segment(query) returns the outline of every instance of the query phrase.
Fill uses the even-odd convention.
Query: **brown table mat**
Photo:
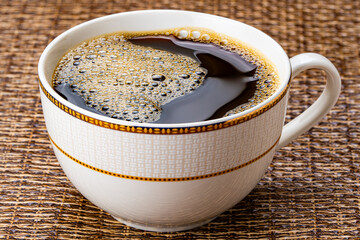
[[[360,1],[354,0],[315,1],[253,0],[212,1],[128,0],[114,2],[106,1],[80,1],[70,0],[48,1],[11,1],[1,0],[0,5],[0,197],[0,239],[7,239],[233,239],[360,239],[360,168],[359,152],[360,124],[360,62],[359,58],[360,38]],[[316,52],[327,56],[340,71],[343,82],[343,89],[336,107],[317,125],[277,153],[272,164],[263,179],[245,199],[207,225],[186,232],[160,233],[137,230],[123,225],[85,199],[73,186],[65,176],[52,151],[45,127],[39,95],[37,79],[37,62],[42,51],[51,40],[65,30],[87,20],[108,14],[133,10],[157,8],[181,9],[210,13],[238,20],[257,27],[275,38],[291,56],[304,52]],[[305,73],[295,79],[292,84],[287,120],[295,117],[310,105],[322,91],[325,78],[323,72],[314,70]]]

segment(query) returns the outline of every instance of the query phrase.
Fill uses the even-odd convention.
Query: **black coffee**
[[[94,112],[114,118],[138,122],[171,123],[179,123],[192,122],[213,119],[229,115],[249,109],[269,97],[276,89],[278,82],[273,68],[267,63],[249,52],[249,48],[242,48],[224,38],[220,39],[210,32],[206,32],[201,35],[199,31],[193,31],[189,34],[183,31],[173,32],[176,37],[168,33],[134,34],[117,33],[103,36],[84,42],[70,51],[63,57],[54,73],[53,81],[55,90],[66,99],[78,106]]]

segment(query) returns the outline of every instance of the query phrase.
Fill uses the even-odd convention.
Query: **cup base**
[[[162,232],[169,232],[184,231],[199,227],[208,223],[215,219],[215,218],[208,219],[204,221],[194,223],[185,225],[172,225],[166,226],[147,224],[137,223],[137,222],[126,220],[118,217],[112,216],[114,218],[121,223],[134,228],[147,231]]]

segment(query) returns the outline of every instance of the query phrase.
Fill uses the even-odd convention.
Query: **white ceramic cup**
[[[173,231],[186,230],[205,224],[240,201],[254,188],[269,166],[275,151],[310,128],[330,110],[339,96],[341,80],[336,68],[323,56],[312,53],[301,54],[289,59],[280,45],[263,32],[243,23],[217,16],[194,12],[167,10],[151,10],[120,13],[103,17],[81,24],[61,34],[44,51],[39,62],[40,90],[43,110],[47,128],[54,151],[67,176],[74,185],[86,198],[121,222],[139,229],[155,231]],[[65,100],[51,88],[51,77],[59,60],[67,50],[81,42],[98,35],[118,31],[144,31],[177,28],[185,26],[202,27],[239,39],[258,50],[274,63],[278,71],[281,83],[275,94],[265,101],[250,110],[230,116],[208,121],[174,124],[133,123],[104,117],[80,108]],[[311,68],[323,69],[327,74],[327,82],[323,93],[313,105],[291,122],[283,126],[290,80],[301,72]]]

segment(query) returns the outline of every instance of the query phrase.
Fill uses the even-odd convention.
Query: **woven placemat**
[[[360,239],[360,150],[360,61],[359,57],[360,39],[360,1],[350,0],[292,1],[274,0],[205,1],[201,0],[177,1],[163,0],[155,1],[135,0],[113,1],[77,1],[71,0],[49,1],[11,1],[1,0],[0,5],[0,205],[0,239],[7,239],[239,239]],[[343,88],[339,101],[329,114],[317,125],[277,153],[272,164],[259,184],[243,201],[221,215],[209,224],[186,232],[166,233],[147,232],[128,227],[114,220],[110,215],[96,207],[82,196],[67,179],[54,155],[48,138],[42,113],[37,80],[37,62],[42,51],[51,40],[63,31],[87,20],[113,13],[134,10],[156,8],[183,9],[214,14],[245,22],[262,30],[275,38],[291,56],[304,52],[315,52],[325,55],[336,65],[342,76]],[[302,74],[292,82],[290,101],[286,121],[292,119],[313,103],[322,91],[325,80],[323,72],[314,70]]]

